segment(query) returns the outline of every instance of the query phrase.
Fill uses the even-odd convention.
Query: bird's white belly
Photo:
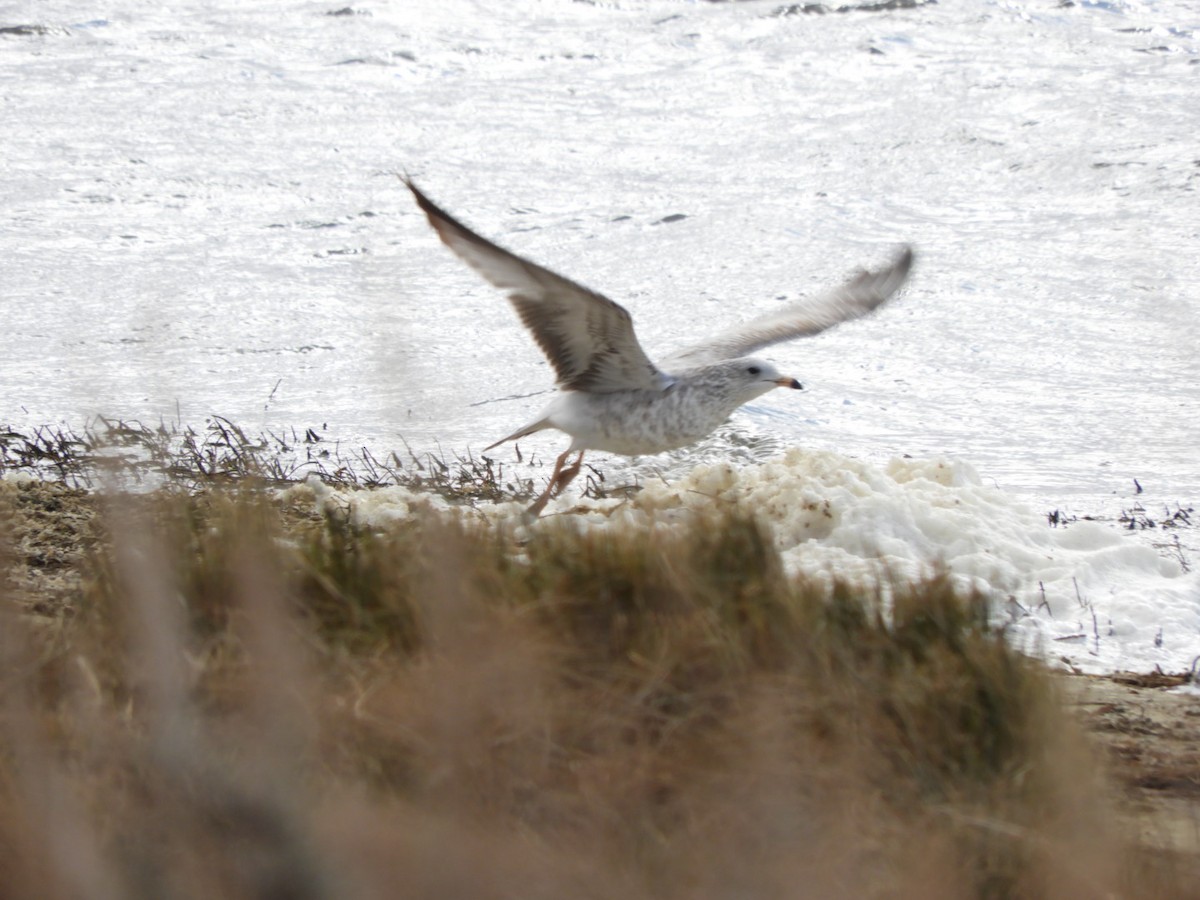
[[[549,413],[550,424],[575,438],[572,445],[575,449],[590,449],[632,456],[654,454],[688,445],[708,435],[726,420],[735,407],[701,402],[693,390],[663,392],[651,391],[626,391],[604,394],[569,392],[559,395]]]

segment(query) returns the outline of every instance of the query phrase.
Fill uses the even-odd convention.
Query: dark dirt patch
[[[1183,682],[1183,676],[1157,673],[1141,676],[1122,673],[1110,677],[1064,676],[1073,711],[1081,718],[1095,742],[1105,751],[1118,808],[1147,844],[1163,851],[1183,855],[1200,868],[1200,760],[1200,695],[1171,692]]]

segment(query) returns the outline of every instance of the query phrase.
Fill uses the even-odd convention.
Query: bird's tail
[[[490,450],[508,441],[515,440],[544,429],[551,427],[548,418],[542,418],[521,428],[517,431],[499,440],[485,448],[484,451]]]

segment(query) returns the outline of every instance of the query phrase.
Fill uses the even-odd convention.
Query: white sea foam
[[[1044,515],[983,482],[968,464],[953,461],[896,459],[883,468],[835,454],[793,451],[764,465],[738,470],[725,466],[703,467],[670,488],[653,485],[647,489],[647,505],[703,502],[708,494],[720,501],[738,500],[759,511],[771,523],[787,567],[818,579],[844,578],[859,581],[880,577],[914,578],[943,565],[959,582],[992,596],[996,619],[1008,624],[1014,641],[1024,650],[1088,670],[1185,668],[1200,651],[1200,578],[1109,523],[1079,522],[1053,528]]]

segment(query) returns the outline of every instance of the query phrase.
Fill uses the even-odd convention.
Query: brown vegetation
[[[544,522],[521,544],[511,532],[430,516],[378,530],[246,491],[99,497],[52,484],[0,482],[0,515],[9,559],[0,654],[0,897],[904,897],[1189,897],[1191,875],[1181,855],[1153,852],[1121,826],[1087,740],[1064,709],[1058,682],[988,629],[979,598],[956,596],[944,579],[895,587],[892,601],[843,586],[830,595],[784,576],[768,538],[752,518],[736,512],[669,529],[622,533]]]

